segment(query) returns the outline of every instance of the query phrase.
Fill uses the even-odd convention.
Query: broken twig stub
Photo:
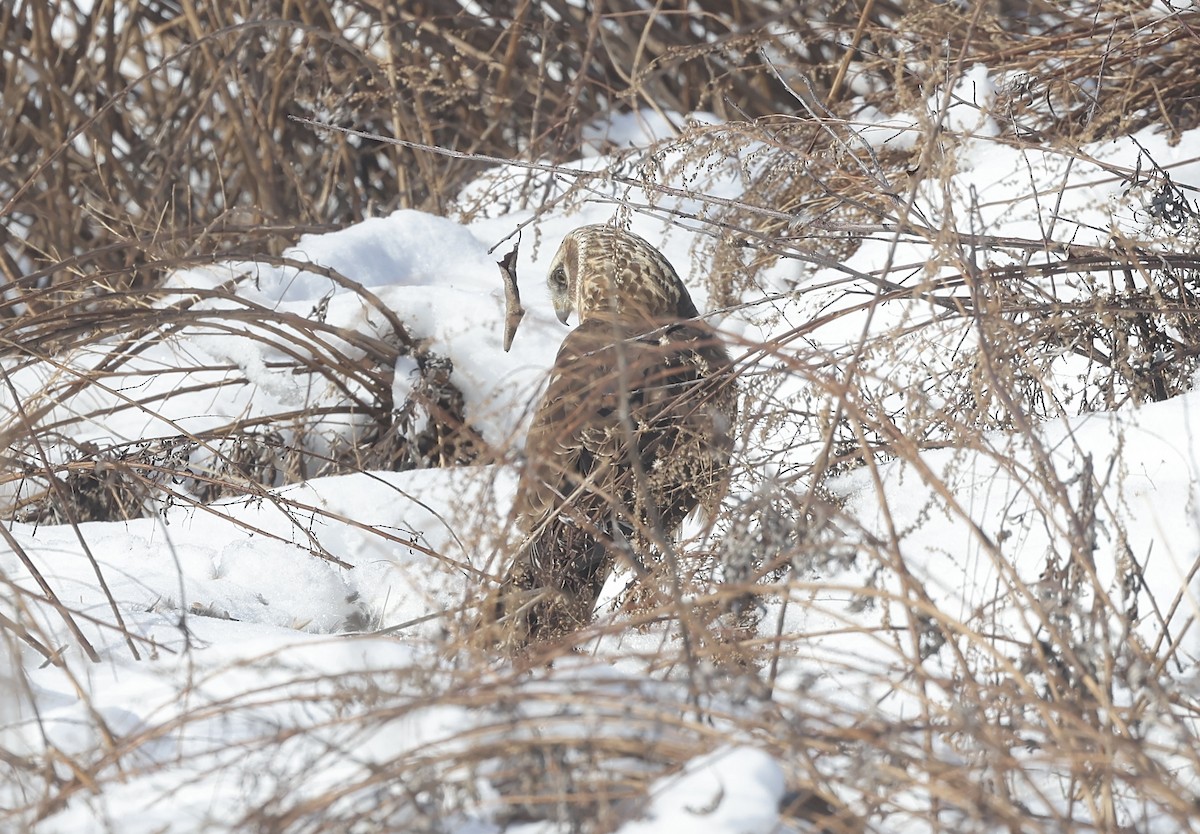
[[[506,308],[503,346],[505,353],[509,351],[518,326],[525,313],[520,301],[516,270],[516,264],[519,240],[509,252],[498,262],[504,284]]]

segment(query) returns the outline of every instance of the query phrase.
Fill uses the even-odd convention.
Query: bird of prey
[[[623,552],[636,567],[641,555],[667,546],[672,533],[693,509],[715,510],[726,484],[737,399],[728,354],[714,329],[701,320],[685,286],[665,257],[642,237],[607,225],[590,225],[568,233],[551,263],[548,284],[557,316],[566,325],[574,312],[580,324],[565,337],[525,442],[526,463],[518,484],[514,516],[524,539],[488,607],[508,646],[514,647],[561,637],[589,623],[601,588]]]

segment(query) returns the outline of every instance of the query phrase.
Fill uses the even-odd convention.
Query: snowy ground
[[[326,477],[204,510],[180,505],[139,521],[81,524],[86,551],[73,528],[16,523],[0,558],[2,582],[26,591],[0,609],[67,648],[60,668],[18,642],[0,716],[0,750],[20,759],[52,751],[57,788],[47,788],[45,774],[11,767],[0,789],[0,807],[28,807],[21,821],[40,815],[39,831],[193,832],[278,820],[281,830],[333,830],[357,816],[391,830],[414,830],[432,818],[458,834],[498,831],[503,779],[484,766],[471,773],[463,746],[519,737],[539,726],[568,735],[663,732],[665,723],[622,717],[632,698],[654,718],[686,711],[686,677],[652,662],[669,637],[655,632],[597,639],[589,655],[518,679],[498,660],[485,677],[466,676],[467,658],[443,653],[445,622],[479,594],[478,571],[497,571],[516,474],[513,462],[494,466]],[[705,706],[717,716],[760,709],[811,721],[811,703],[830,704],[830,724],[928,714],[929,692],[896,679],[904,652],[882,626],[914,616],[975,624],[984,610],[996,656],[983,665],[997,676],[1021,661],[1007,649],[1061,628],[1101,655],[1111,635],[1130,627],[1161,656],[1166,634],[1189,680],[1198,644],[1192,574],[1199,552],[1200,393],[1151,406],[1048,422],[1029,440],[993,434],[993,450],[944,449],[842,477],[833,484],[868,540],[898,529],[907,575],[874,577],[872,588],[895,595],[874,605],[854,604],[867,579],[852,564],[801,577],[788,608],[772,602],[761,627],[771,635],[781,615],[791,648],[777,672],[773,705],[760,704],[745,682],[713,672]],[[525,421],[563,334],[541,285],[548,260],[569,228],[612,219],[621,190],[569,214],[552,213],[524,232],[518,267],[527,313],[510,353],[502,352],[503,298],[496,262],[512,242],[488,252],[531,215],[501,212],[468,225],[407,210],[297,242],[289,257],[335,268],[372,291],[414,334],[454,361],[454,380],[467,396],[468,417],[490,444],[518,452]],[[1113,232],[1143,234],[1138,199],[1110,168],[1134,169],[1140,150],[1130,138],[1090,147],[1076,157],[1011,148],[988,140],[994,128],[974,110],[949,126],[979,133],[959,145],[953,196],[921,194],[915,209],[935,225],[950,209],[993,235],[1104,245]],[[335,394],[275,373],[262,340],[194,329],[160,342],[123,367],[129,376],[64,403],[79,441],[135,440],[195,432],[237,417],[319,405]],[[629,812],[622,833],[786,831],[776,809],[804,771],[733,720],[716,718],[707,751],[655,783],[648,800]],[[1028,475],[1047,460],[1069,495],[1078,495],[1081,472],[1098,473],[1107,534],[1094,549],[1095,588],[1143,600],[1137,622],[1074,622],[1088,606],[1062,604],[1062,623],[1043,619],[1046,599],[1021,599],[1012,588],[1038,589],[1050,553],[1070,537],[1070,518]],[[243,300],[374,336],[383,321],[361,298],[320,275],[252,262],[175,273],[170,285],[181,294],[234,281]],[[752,346],[853,298],[844,295],[844,269],[809,269],[785,260],[766,272],[744,307],[714,318],[732,338]],[[869,274],[893,263],[888,280],[906,285],[928,280],[929,243],[868,239],[843,266]],[[636,211],[631,227],[660,247],[687,279],[700,309],[708,309],[705,277],[692,261],[693,234]],[[760,473],[803,464],[812,447],[786,448],[786,430],[751,426],[742,438]],[[1179,183],[1200,183],[1199,131],[1174,146],[1147,131],[1136,138]],[[221,396],[186,391],[179,377],[137,377],[145,369],[229,363],[239,370],[196,371],[230,378]],[[89,662],[53,608],[39,602],[24,555],[73,611],[101,661]],[[845,355],[863,330],[864,313],[845,316],[811,336],[833,355]],[[1145,731],[1152,753],[1193,789],[1196,776],[1173,752],[1151,709]],[[886,830],[924,831],[929,798],[916,794],[891,798],[913,818],[893,817]],[[878,332],[930,317],[929,306],[917,301],[873,313]],[[717,169],[688,186],[718,196],[738,196],[737,170]],[[630,118],[613,123],[610,138],[625,147],[667,127]],[[1070,803],[1045,783],[1022,797],[1033,813],[1052,813]],[[180,387],[153,413],[127,406],[129,389],[149,397],[152,386]],[[910,142],[903,119],[864,134],[875,145]],[[1119,562],[1132,556],[1145,574],[1144,590],[1119,588]],[[57,369],[42,365],[13,376],[18,389],[36,392]],[[943,358],[938,345],[915,346],[914,368],[928,370]],[[1124,812],[1139,830],[1154,830],[1155,816],[1131,802]],[[95,581],[100,570],[133,643],[112,628],[116,614]],[[658,204],[701,213],[703,201],[659,197]],[[938,750],[949,766],[973,763],[970,751]],[[957,662],[932,645],[930,666],[952,670]],[[97,787],[72,772],[73,760],[102,775]],[[402,400],[412,367],[396,369],[397,402]],[[836,787],[839,761],[831,756],[819,768]],[[565,831],[550,823],[527,823],[508,831]],[[926,611],[913,608],[912,584],[924,588]],[[1112,694],[1120,702],[1139,698],[1132,689]],[[78,368],[100,359],[74,356]]]

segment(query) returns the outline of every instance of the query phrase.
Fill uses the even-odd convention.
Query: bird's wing
[[[634,454],[645,474],[660,469],[675,452],[694,455],[706,444],[715,444],[717,456],[728,460],[727,427],[732,421],[731,398],[708,383],[729,361],[710,330],[700,325],[680,324],[654,330],[644,326],[615,326],[610,322],[589,319],[568,335],[561,347],[549,383],[526,440],[527,463],[518,492],[518,516],[526,529],[569,505],[579,508],[595,521],[602,507],[628,501],[633,482]],[[679,469],[679,478],[693,477],[694,464]],[[657,480],[671,478],[666,471]]]

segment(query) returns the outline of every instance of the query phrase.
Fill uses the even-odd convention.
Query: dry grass
[[[594,198],[699,229],[719,304],[740,304],[764,267],[786,257],[813,269],[840,263],[868,237],[921,246],[930,259],[779,291],[791,298],[835,299],[771,342],[741,344],[744,478],[717,522],[722,537],[690,560],[689,607],[659,598],[597,624],[517,669],[481,655],[455,627],[474,618],[471,602],[445,615],[447,638],[408,665],[351,676],[296,675],[121,735],[82,699],[101,744],[92,756],[0,754],[0,769],[27,789],[27,805],[0,818],[26,827],[142,771],[156,742],[234,715],[253,724],[267,707],[299,703],[310,711],[283,727],[265,720],[234,749],[180,754],[200,776],[235,764],[288,774],[238,825],[244,830],[302,832],[356,826],[434,831],[460,810],[487,808],[497,821],[555,820],[564,831],[609,831],[640,814],[653,779],[724,743],[751,743],[777,756],[790,779],[782,814],[830,832],[1187,830],[1197,825],[1197,702],[1187,645],[1190,572],[1172,599],[1149,596],[1112,491],[1128,475],[1080,452],[1067,465],[1039,427],[1051,419],[1170,398],[1189,388],[1197,366],[1200,220],[1192,190],[1146,156],[1136,171],[1117,171],[1162,236],[1082,248],[1049,231],[1037,240],[997,236],[976,218],[915,214],[917,193],[950,180],[947,84],[980,62],[1001,82],[991,107],[998,146],[1045,150],[1082,164],[1081,143],[1153,125],[1176,136],[1200,123],[1200,12],[1138,2],[812,3],[787,14],[766,3],[659,4],[654,11],[582,10],[572,2],[516,3],[509,18],[464,12],[460,3],[226,2],[14,2],[0,10],[0,133],[8,143],[0,167],[0,360],[3,366],[0,535],[36,579],[42,568],[11,534],[11,521],[73,524],[86,551],[83,521],[137,518],[180,503],[218,514],[230,495],[274,503],[291,515],[313,554],[338,562],[312,528],[317,516],[411,547],[410,538],[290,500],[270,488],[326,474],[450,465],[499,457],[467,424],[443,357],[430,354],[366,288],[330,272],[385,323],[375,337],[251,304],[236,291],[246,274],[183,298],[162,284],[169,272],[243,257],[263,265],[300,268],[281,253],[297,237],[405,206],[469,218],[492,207],[545,209]],[[193,431],[176,426],[140,443],[78,444],[73,429],[114,415],[80,407],[87,390],[107,389],[147,347],[186,333],[236,330],[281,356],[275,368],[331,391],[320,406]],[[11,597],[0,636],[62,666],[63,650],[99,658],[80,623],[111,629],[137,658],[165,651],[126,629],[119,610],[77,611],[43,579],[32,589],[0,577]],[[957,502],[967,463],[934,470],[923,452],[959,449],[1010,477],[1051,544],[1036,582],[1013,566],[1014,548]],[[645,153],[614,148],[611,170],[585,175],[557,168],[571,188],[548,189],[544,170],[577,155],[584,129],[596,116],[626,107],[718,113],[722,126],[683,126],[681,139]],[[973,558],[994,577],[987,598],[948,612],[911,551],[934,509],[970,529]],[[403,752],[332,787],[320,777],[348,751],[397,725],[449,707],[477,717],[437,746]],[[116,415],[158,415],[175,395],[250,384],[232,364],[161,373],[164,394],[125,394]],[[912,149],[879,151],[856,138],[862,108],[907,109],[942,95]],[[699,209],[678,209],[671,172],[742,165],[746,195],[733,201],[687,192]],[[859,314],[917,302],[926,316],[830,350],[820,332]],[[883,480],[899,467],[931,494],[928,512],[914,522],[887,505]],[[876,492],[883,521],[865,518],[830,478],[851,471]],[[914,346],[969,333],[981,349],[957,351],[931,372]],[[416,360],[422,378],[407,402],[392,402],[392,371],[402,355]],[[328,739],[328,754],[287,769],[286,752],[301,735]],[[487,166],[490,157],[519,164],[467,201],[458,192]],[[407,146],[314,129],[293,115],[409,141]],[[830,690],[813,668],[861,685],[852,696]],[[61,646],[36,611],[50,611],[73,637]],[[1096,552],[1121,551],[1113,578],[1096,571]],[[46,382],[19,396],[13,380],[36,370]],[[912,709],[903,721],[887,708],[899,700]]]

